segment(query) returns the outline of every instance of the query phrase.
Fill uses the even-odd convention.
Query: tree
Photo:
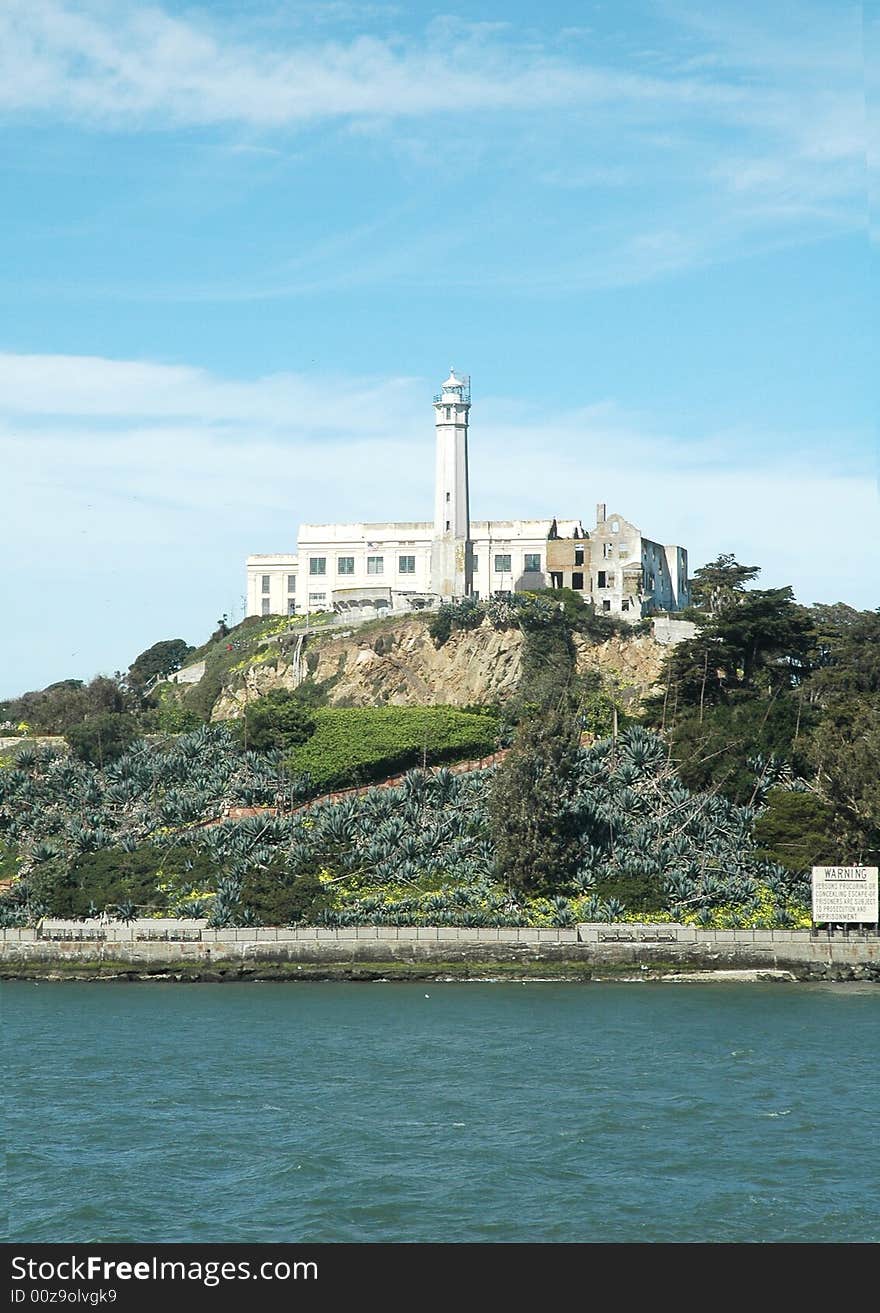
[[[791,587],[753,591],[727,604],[704,622],[697,635],[674,646],[667,655],[658,684],[664,691],[648,701],[647,712],[652,722],[666,727],[675,720],[674,709],[699,706],[701,712],[734,692],[769,694],[799,685],[809,672],[815,636],[811,614],[795,602]]]
[[[198,729],[204,722],[202,717],[182,700],[178,689],[165,685],[158,700],[158,706],[154,712],[147,713],[147,717],[154,717],[156,728],[163,733],[176,734],[185,734]]]
[[[519,623],[524,635],[521,661],[521,673],[516,697],[511,710],[518,720],[553,712],[564,703],[571,705],[575,697],[575,650],[569,625],[563,612],[555,609],[532,616],[525,611]]]
[[[738,657],[740,682],[747,687],[759,670],[768,671],[772,660],[771,677],[784,686],[789,686],[806,673],[808,666],[807,658],[813,637],[812,623],[809,613],[795,602],[792,587],[750,591],[739,600],[722,608],[702,633],[729,647]]]
[[[877,862],[880,857],[880,695],[838,698],[829,705],[817,726],[812,739],[811,755],[816,771],[817,784],[823,795],[832,803],[844,822],[848,833],[848,844],[851,857]]]
[[[498,874],[517,893],[531,893],[569,884],[576,874],[581,852],[581,824],[575,803],[577,762],[579,747],[579,727],[569,711],[553,711],[522,722],[513,749],[497,771],[489,795],[490,828],[495,847]]]
[[[744,805],[752,804],[757,793],[758,775],[755,764],[756,757],[788,764],[797,776],[810,770],[808,756],[810,732],[817,716],[808,705],[801,707],[798,693],[783,693],[771,698],[742,693],[704,707],[702,717],[698,706],[679,707],[674,719],[668,707],[667,732],[671,757],[678,765],[678,772],[683,783],[692,790],[718,789],[727,798]]]
[[[65,680],[56,682],[42,690],[26,693],[8,703],[4,715],[15,721],[26,721],[35,734],[65,734],[69,728],[96,714],[122,712],[127,709],[129,699],[117,680],[97,675],[88,685],[79,680]]]
[[[195,650],[181,638],[170,640],[163,640],[154,644],[139,655],[128,669],[128,683],[132,688],[140,690],[153,679],[166,677],[180,669],[189,655]]]
[[[722,554],[693,572],[690,585],[690,594],[695,605],[713,615],[737,602],[744,595],[745,586],[760,574],[760,567],[739,565],[732,553]]]
[[[815,605],[811,612],[815,638],[812,664],[814,668],[807,684],[811,697],[825,703],[837,697],[880,693],[880,610],[861,612],[844,604],[839,603],[833,606]]]
[[[795,872],[809,871],[813,865],[833,864],[840,861],[843,855],[836,831],[834,809],[814,794],[773,789],[768,795],[766,809],[755,822],[754,831],[759,848],[758,855]]]
[[[631,722],[627,711],[628,700],[625,686],[621,678],[612,671],[593,670],[580,677],[578,716],[581,729],[595,738],[606,738],[625,728]]]

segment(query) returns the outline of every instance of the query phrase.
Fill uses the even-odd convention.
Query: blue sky
[[[472,508],[475,516],[589,515],[604,500],[660,540],[688,545],[692,567],[724,550],[762,566],[765,585],[793,583],[800,600],[880,604],[871,218],[876,216],[878,6],[841,3],[545,3],[402,4],[225,2],[152,5],[121,0],[6,0],[0,11],[0,92],[4,196],[0,217],[0,443],[5,533],[0,588],[0,695],[122,667],[159,637],[202,641],[221,612],[240,617],[246,553],[294,549],[298,521],[431,517],[432,392],[451,364],[472,374]]]

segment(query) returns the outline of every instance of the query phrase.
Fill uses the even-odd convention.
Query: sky
[[[3,199],[0,209],[0,696],[122,669],[159,638],[204,642],[220,614],[242,618],[247,553],[295,551],[298,522],[431,519],[434,392],[451,366],[472,376],[471,506],[473,517],[592,517],[600,500],[659,541],[687,546],[692,569],[725,551],[761,568],[764,587],[792,584],[799,601],[879,606],[876,342],[877,151],[880,146],[880,1],[614,0],[361,3],[345,0],[216,0],[198,5],[107,0],[5,0],[0,8],[0,102]]]

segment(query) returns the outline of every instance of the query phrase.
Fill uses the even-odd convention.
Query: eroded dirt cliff
[[[329,696],[330,705],[458,705],[503,702],[514,694],[520,677],[525,636],[517,627],[498,631],[488,622],[473,630],[456,630],[442,646],[436,647],[422,618],[410,618],[376,629],[356,630],[344,636],[314,636],[307,641],[299,657],[290,649],[256,662],[238,675],[234,685],[223,690],[211,718],[218,721],[240,714],[244,703],[278,688],[293,689],[306,675],[317,682],[331,681]],[[621,687],[631,689],[638,698],[656,683],[664,649],[650,637],[616,637],[598,644],[575,634],[577,671],[596,669],[613,674]]]

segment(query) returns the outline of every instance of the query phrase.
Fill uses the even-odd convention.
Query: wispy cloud
[[[518,162],[528,173],[530,194],[548,196],[547,210],[585,198],[583,219],[540,237],[529,261],[511,262],[507,247],[465,258],[448,275],[461,284],[539,292],[639,283],[729,258],[866,227],[865,63],[858,8],[796,7],[744,17],[739,5],[658,7],[665,27],[661,49],[612,49],[588,28],[575,34],[505,23],[468,23],[449,16],[395,31],[392,8],[354,5],[299,6],[237,22],[205,10],[180,15],[124,0],[8,0],[0,9],[0,115],[28,121],[63,121],[116,134],[189,128],[232,139],[226,148],[237,169],[267,167],[273,151],[288,157],[291,133],[305,153],[339,151],[356,136],[396,188],[395,165],[420,177],[411,188],[414,219],[404,232],[391,231],[384,249],[371,243],[369,225],[304,243],[298,260],[218,281],[176,278],[168,288],[153,280],[138,292],[147,298],[193,300],[279,298],[395,280],[416,286],[425,277],[423,251],[459,246],[466,257],[480,230],[502,231],[517,214],[513,177]],[[436,175],[440,159],[455,169],[467,207],[439,203],[427,177],[442,191],[447,177]],[[607,231],[596,233],[597,196],[611,195]]]
[[[560,105],[611,106],[618,121],[634,110],[639,118],[665,105],[696,116],[712,113],[746,121],[755,116],[763,125],[775,116],[790,129],[793,85],[780,86],[777,75],[787,62],[768,52],[763,33],[733,49],[737,58],[713,59],[712,77],[695,70],[697,61],[667,61],[658,71],[644,72],[638,54],[629,68],[592,58],[588,42],[578,58],[556,54],[553,41],[539,42],[510,23],[468,23],[452,18],[434,19],[419,37],[353,35],[345,39],[314,41],[297,30],[281,41],[258,41],[259,25],[247,30],[202,17],[179,18],[157,7],[116,0],[7,0],[0,15],[3,54],[0,108],[71,114],[117,129],[147,121],[172,125],[240,122],[269,128],[323,117],[424,115],[437,112],[466,113],[476,110],[533,110]],[[827,131],[823,123],[835,125],[838,151],[859,149],[851,119],[852,99],[845,96],[847,76],[858,70],[858,49],[838,40],[829,48],[815,44],[791,66],[809,76],[799,84],[808,98],[821,91],[828,112],[818,121],[800,125],[804,134]],[[772,66],[774,78],[768,82],[739,75]],[[832,72],[835,81],[811,88],[809,74]]]
[[[744,98],[739,90],[685,78],[664,80],[570,63],[548,54],[493,40],[507,25],[435,22],[418,42],[359,35],[345,41],[311,43],[301,40],[279,50],[244,40],[232,29],[173,17],[160,9],[124,3],[73,5],[61,0],[7,0],[0,22],[3,54],[0,104],[11,110],[65,112],[113,127],[146,119],[178,125],[241,122],[267,127],[347,115],[415,115],[617,101],[674,101],[682,105],[731,104]]]
[[[65,420],[117,418],[194,420],[201,425],[255,423],[270,429],[294,426],[309,432],[350,432],[353,416],[358,415],[358,431],[372,435],[385,426],[406,422],[415,390],[412,380],[390,378],[377,381],[330,377],[317,380],[300,374],[282,373],[251,382],[221,379],[202,369],[143,361],[117,361],[99,357],[0,353],[0,412],[20,420],[62,415]]]

